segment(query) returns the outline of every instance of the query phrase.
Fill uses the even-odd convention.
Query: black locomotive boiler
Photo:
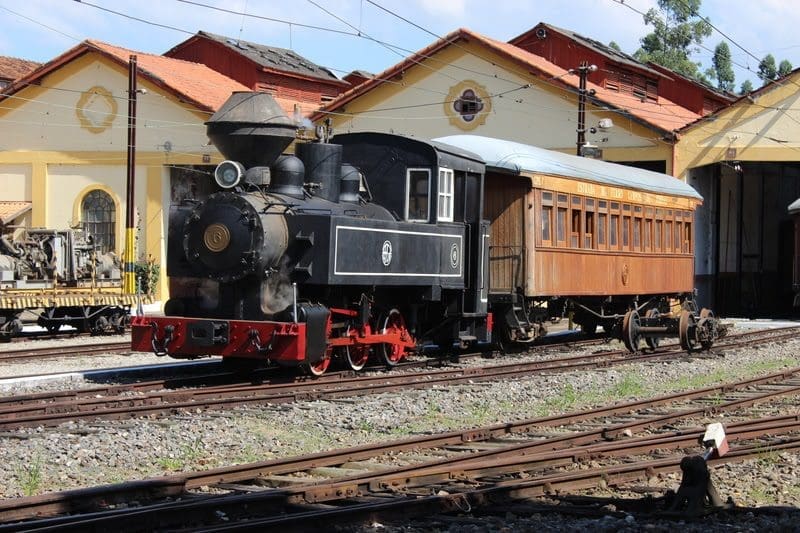
[[[489,227],[482,218],[484,163],[479,157],[446,144],[381,133],[342,134],[328,141],[322,131],[319,142],[297,143],[294,155],[281,155],[295,138],[296,127],[268,94],[241,92],[232,96],[207,124],[209,138],[228,160],[216,167],[215,180],[221,189],[203,201],[185,201],[170,208],[167,267],[171,298],[166,302],[163,317],[135,317],[132,326],[132,347],[178,358],[218,355],[300,366],[318,376],[338,357],[354,370],[361,370],[372,353],[391,367],[422,341],[429,340],[444,347],[490,340],[493,319],[487,310]]]

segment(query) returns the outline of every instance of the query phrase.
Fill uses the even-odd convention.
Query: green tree
[[[698,14],[702,0],[658,0],[658,9],[652,8],[644,16],[645,25],[653,26],[653,32],[640,39],[641,46],[634,55],[636,59],[644,63],[651,62],[661,65],[684,75],[704,81],[705,76],[699,70],[699,64],[691,60],[690,55],[697,50],[697,45],[701,44],[704,38],[711,34],[713,28]]]
[[[770,54],[768,54],[760,61],[758,69],[758,75],[761,80],[765,83],[776,79],[777,75],[777,69],[774,57]]]
[[[609,47],[610,48],[615,50],[618,52],[622,52],[622,50],[620,46],[614,41],[610,41],[608,45]]]
[[[788,75],[793,69],[792,63],[785,59],[780,62],[778,69],[778,74],[780,77],[784,77]]]
[[[741,84],[741,86],[739,95],[746,95],[752,92],[754,88],[752,82],[748,79]]]
[[[726,42],[722,41],[716,47],[712,60],[713,70],[717,83],[717,87],[724,91],[733,92],[735,85],[735,75],[732,67],[731,54],[730,50]]]

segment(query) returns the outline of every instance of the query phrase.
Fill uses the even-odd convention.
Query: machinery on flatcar
[[[36,318],[36,324],[55,334],[62,326],[71,326],[81,332],[99,333],[112,331],[121,332],[126,326],[135,296],[122,294],[120,261],[114,254],[97,252],[91,238],[79,230],[34,229],[18,229],[16,237],[13,232],[0,236],[0,340],[7,340],[21,333],[26,315]]]
[[[478,154],[486,162],[485,215],[491,222],[490,287],[489,304],[495,318],[495,336],[507,342],[532,342],[545,333],[548,321],[570,317],[585,331],[592,333],[600,326],[613,337],[620,338],[631,351],[637,351],[641,341],[654,348],[661,337],[678,337],[684,349],[708,348],[721,333],[719,322],[708,308],[698,311],[694,298],[693,222],[695,209],[703,199],[690,185],[667,175],[480,136],[456,135],[437,140]]]
[[[372,353],[391,367],[423,341],[430,340],[444,347],[490,340],[492,324],[487,305],[488,223],[482,220],[484,164],[478,157],[447,145],[388,134],[348,134],[328,141],[326,129],[320,128],[318,142],[297,144],[294,155],[280,155],[295,138],[296,127],[267,93],[235,93],[207,123],[209,138],[227,159],[217,167],[214,178],[221,189],[203,201],[186,201],[170,207],[167,268],[171,298],[166,302],[163,317],[133,317],[132,348],[180,358],[216,355],[302,367],[315,376],[324,373],[335,358],[354,370],[362,369]]]

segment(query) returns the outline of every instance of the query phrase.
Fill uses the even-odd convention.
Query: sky
[[[290,48],[315,63],[330,68],[339,78],[356,69],[377,74],[461,26],[504,42],[543,22],[574,31],[604,43],[614,41],[630,55],[640,46],[640,39],[651,31],[640,14],[658,5],[656,0],[347,0],[25,0],[0,0],[3,30],[0,34],[0,54],[45,63],[88,37],[141,52],[161,54],[200,30],[272,46]],[[800,11],[792,0],[702,0],[701,13],[717,28],[693,57],[705,69],[710,67],[714,46],[726,39],[732,52],[737,90],[746,78],[757,88],[761,85],[756,76],[759,60],[770,52],[778,63],[785,58],[800,68]],[[211,6],[236,12],[228,13],[206,7]]]

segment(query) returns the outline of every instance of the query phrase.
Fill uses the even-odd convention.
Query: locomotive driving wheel
[[[681,348],[687,351],[691,351],[695,348],[696,340],[693,335],[695,331],[696,319],[693,313],[687,310],[683,310],[679,320],[679,337]]]
[[[303,370],[308,374],[317,377],[323,375],[329,367],[332,359],[333,351],[333,347],[329,344],[326,348],[322,358],[315,362],[306,362],[303,366]],[[332,322],[329,315],[326,326],[327,338],[330,338],[332,331]]]
[[[645,342],[650,349],[654,350],[658,347],[660,338],[656,337],[651,337],[647,336],[649,337],[645,337]],[[645,317],[649,319],[657,319],[660,315],[659,311],[655,307],[647,310]]]
[[[379,320],[380,334],[395,334],[399,336],[404,336],[408,335],[404,320],[400,312],[396,309],[392,309]],[[405,348],[402,344],[394,343],[383,343],[378,345],[377,352],[382,362],[388,367],[392,367],[398,364],[404,356]]]
[[[639,333],[640,323],[640,318],[639,313],[635,310],[631,310],[623,317],[622,332],[622,339],[627,349],[632,352],[637,352],[639,349],[639,342],[641,338]]]
[[[347,367],[356,372],[362,370],[368,361],[371,349],[370,345],[364,344],[356,344],[343,347],[344,357]],[[367,335],[371,335],[371,329],[369,324],[365,324],[363,329],[360,333]],[[349,325],[344,336],[350,337],[351,333],[351,328]]]

